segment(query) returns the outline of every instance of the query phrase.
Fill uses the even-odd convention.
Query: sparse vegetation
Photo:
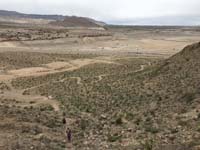
[[[62,54],[31,52],[5,52],[0,54],[0,63],[2,79],[0,83],[0,118],[2,121],[0,124],[0,138],[3,139],[3,146],[9,149],[18,149],[22,150],[31,149],[53,149],[64,150],[68,144],[66,144],[65,128],[68,127],[72,130],[72,141],[71,145],[76,149],[133,149],[142,148],[146,150],[151,150],[156,146],[158,147],[164,144],[170,145],[175,143],[198,146],[198,141],[200,137],[199,121],[199,109],[200,83],[199,45],[198,43],[193,46],[189,46],[180,53],[166,60],[156,57],[139,57],[140,55],[134,55],[130,54],[126,55],[101,56],[96,54]],[[30,68],[28,67],[42,67],[47,70],[41,70],[46,74],[39,74],[40,70],[26,76],[20,75],[13,75],[12,71],[16,69]],[[66,62],[69,64],[52,70],[55,72],[48,73],[51,66],[43,65],[51,62]],[[107,34],[82,34],[76,33],[83,43],[86,37],[103,36]],[[74,46],[79,44],[80,40],[72,39]],[[63,119],[66,119],[66,127],[63,123]],[[20,37],[26,36],[20,33]],[[51,37],[48,33],[46,36]],[[9,144],[6,140],[10,140]]]

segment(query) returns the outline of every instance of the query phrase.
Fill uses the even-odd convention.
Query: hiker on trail
[[[71,142],[72,134],[70,129],[68,127],[66,131],[67,137],[68,142]]]
[[[66,124],[66,119],[64,117],[62,120],[63,125],[64,124]]]

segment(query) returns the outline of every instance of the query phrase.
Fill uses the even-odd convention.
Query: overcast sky
[[[186,24],[196,24],[200,23],[199,19],[200,13],[200,0],[0,0],[0,9],[7,10],[13,10],[26,13],[47,14],[54,14],[73,15],[90,17],[110,23],[129,24],[138,24],[135,22],[146,24],[151,24],[155,21],[155,24],[172,24],[175,22]],[[162,18],[167,17],[167,21]]]

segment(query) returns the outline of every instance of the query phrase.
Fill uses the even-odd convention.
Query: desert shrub
[[[178,121],[178,125],[184,127],[191,127],[192,123],[192,122],[187,120],[181,119],[179,120]]]
[[[145,143],[143,145],[144,150],[153,150],[153,145],[154,143],[152,139],[150,140],[145,141]]]
[[[190,141],[187,145],[187,147],[191,148],[188,150],[195,150],[193,148],[196,146],[200,145],[200,141],[195,139],[195,140]]]
[[[53,111],[55,109],[50,105],[44,105],[40,106],[40,111]]]
[[[42,133],[42,129],[37,126],[33,126],[31,127],[23,125],[22,124],[21,131],[23,133],[33,134],[36,135]]]
[[[200,132],[200,124],[197,128],[197,131]]]
[[[32,104],[37,103],[35,101],[31,101],[28,103]]]
[[[5,84],[4,82],[0,82],[0,90],[10,90],[10,87]]]
[[[86,130],[86,129],[89,125],[89,121],[87,120],[81,119],[80,122],[80,127],[82,130]]]
[[[118,117],[115,122],[117,124],[115,125],[119,125],[123,124],[123,121],[121,117]]]
[[[108,135],[108,141],[111,142],[115,142],[121,139],[122,136],[117,133],[116,133],[112,135]]]
[[[200,113],[197,115],[198,119],[200,119]]]
[[[185,93],[183,97],[182,98],[185,102],[190,103],[195,99],[195,93]]]
[[[151,134],[155,134],[159,132],[159,129],[151,125],[146,125],[145,127],[145,131],[148,132],[153,133]]]
[[[142,121],[141,118],[138,118],[134,121],[136,125],[140,125],[141,121]]]
[[[171,131],[172,134],[175,134],[179,132],[177,128],[172,128]]]
[[[126,113],[126,119],[129,120],[129,121],[134,119],[134,114],[130,113]]]

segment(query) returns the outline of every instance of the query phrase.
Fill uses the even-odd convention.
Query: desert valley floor
[[[4,25],[0,25],[0,141],[0,150],[60,150],[71,149],[76,150],[103,150],[107,149],[126,150],[151,150],[152,148],[160,150],[163,146],[166,150],[181,149],[198,149],[200,144],[200,83],[200,63],[199,59],[200,53],[200,27],[131,27],[109,26],[104,30],[94,29],[75,28],[65,29],[61,28],[19,27]],[[65,131],[69,127],[72,131],[72,142],[67,144]],[[62,123],[64,117],[67,124]]]

